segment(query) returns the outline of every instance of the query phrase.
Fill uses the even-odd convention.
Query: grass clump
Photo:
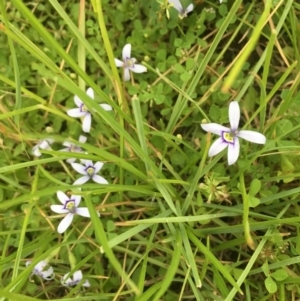
[[[299,19],[300,5],[295,1],[208,1],[180,2],[185,11],[178,10],[178,1],[95,1],[25,1],[0,2],[2,54],[1,63],[0,141],[1,145],[0,226],[0,300],[130,300],[134,301],[183,300],[253,300],[297,300],[299,296],[299,229],[300,221],[298,204],[299,146]],[[249,138],[237,145],[236,138],[244,138],[243,131],[254,131],[262,135]],[[131,53],[124,52],[122,47],[131,44]],[[240,111],[239,131],[236,126],[239,107]],[[219,145],[214,144],[216,133],[220,136]]]

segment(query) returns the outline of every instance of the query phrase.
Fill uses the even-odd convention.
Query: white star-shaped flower
[[[229,106],[229,114],[230,128],[225,127],[221,125],[215,123],[201,124],[201,126],[205,131],[213,133],[220,136],[211,146],[208,153],[209,157],[216,155],[226,148],[228,146],[228,165],[232,165],[237,161],[239,154],[240,146],[238,138],[242,138],[248,141],[259,144],[266,144],[266,137],[262,134],[254,131],[244,130],[238,130],[239,123],[240,117],[240,110],[239,105],[237,101],[232,101]]]
[[[170,4],[172,4],[177,11],[178,11],[179,15],[179,16],[181,19],[188,16],[187,15],[187,14],[192,11],[194,7],[193,4],[189,4],[187,8],[185,10],[183,7],[180,1],[181,0],[168,0]]]
[[[130,79],[130,71],[137,73],[143,73],[147,71],[147,69],[145,66],[138,64],[136,64],[137,60],[135,58],[131,58],[131,44],[126,44],[123,48],[122,53],[122,57],[123,61],[120,60],[115,58],[115,62],[117,67],[123,67],[123,77],[124,81],[129,81]]]
[[[90,214],[87,207],[77,207],[80,203],[81,199],[81,195],[73,195],[69,197],[65,193],[61,191],[57,191],[57,196],[62,205],[51,205],[51,210],[59,214],[66,214],[66,215],[62,220],[59,225],[57,229],[58,233],[62,233],[66,231],[66,230],[70,225],[73,219],[75,214],[77,214],[84,217],[90,217]],[[100,216],[99,214],[98,212],[98,216]]]
[[[54,141],[54,139],[48,138],[46,139],[41,140],[37,143],[38,144],[34,146],[32,150],[32,154],[37,157],[39,157],[43,154],[39,151],[42,150],[51,150],[51,145]]]
[[[88,109],[87,107],[77,95],[74,96],[74,101],[77,106],[77,108],[71,109],[67,111],[67,114],[72,117],[77,118],[83,118],[82,124],[82,128],[84,132],[90,132],[92,118],[92,114],[91,113]],[[92,88],[88,88],[86,92],[86,93],[90,98],[94,100],[94,92]],[[106,111],[111,111],[112,109],[111,105],[105,104],[100,104],[101,107]]]
[[[67,152],[71,152],[82,153],[83,152],[82,148],[77,145],[74,143],[67,141],[62,144],[65,146],[66,146],[66,148],[59,150],[62,151]],[[85,143],[87,139],[88,138],[80,134],[79,141],[81,143]],[[66,160],[70,164],[75,162],[76,160],[76,158],[70,158]]]
[[[83,276],[81,270],[80,270],[73,272],[73,279],[72,276],[68,276],[71,274],[69,273],[65,274],[61,279],[61,281],[62,285],[67,286],[77,286],[79,283],[83,278]],[[81,286],[90,287],[90,284],[88,280],[84,280],[86,281]]]
[[[43,260],[36,264],[32,272],[31,276],[34,275],[41,277],[46,280],[51,280],[54,278],[54,274],[53,269],[51,266],[48,266],[48,262],[45,260]],[[26,266],[28,266],[33,262],[30,260],[26,262]],[[47,265],[48,267],[49,268],[45,269]]]
[[[108,181],[102,177],[96,174],[101,170],[102,166],[103,168],[104,163],[100,162],[96,162],[95,164],[90,160],[81,160],[83,164],[75,163],[71,164],[74,169],[79,173],[83,175],[83,176],[76,180],[73,184],[74,185],[80,185],[85,183],[91,179],[95,182],[101,184],[108,184]]]

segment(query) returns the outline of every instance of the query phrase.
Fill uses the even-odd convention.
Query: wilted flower
[[[178,11],[179,15],[179,16],[181,19],[188,16],[187,15],[187,14],[192,11],[194,7],[193,4],[189,4],[187,8],[185,10],[183,7],[180,1],[181,0],[168,0],[170,4],[172,4],[177,11]]]
[[[85,164],[73,163],[71,164],[74,169],[79,173],[83,175],[83,177],[81,177],[75,181],[73,185],[80,185],[85,183],[90,179],[91,179],[95,182],[101,184],[108,184],[108,181],[102,177],[96,174],[101,170],[102,166],[103,168],[104,163],[100,162],[96,162],[95,164],[90,160],[80,160]]]
[[[67,147],[59,151],[70,152],[74,152],[79,153],[83,152],[82,148],[77,145],[74,143],[67,141],[62,144]],[[81,143],[85,143],[87,139],[88,138],[80,134],[79,141]],[[70,158],[66,160],[69,163],[74,163],[76,160],[76,158]]]
[[[78,285],[81,280],[82,280],[83,276],[81,270],[80,270],[73,272],[73,279],[72,276],[68,276],[71,274],[69,273],[65,274],[61,279],[61,283],[65,286],[74,286]],[[86,281],[81,286],[90,287],[90,284],[88,280],[84,280]]]
[[[31,276],[34,275],[41,277],[46,280],[51,280],[54,278],[54,274],[53,269],[50,265],[49,267],[48,264],[49,263],[45,260],[43,260],[36,264],[32,272]],[[29,261],[26,262],[26,266],[28,266],[33,262],[29,260]],[[46,265],[47,266],[49,268],[45,269]]]
[[[92,117],[91,113],[90,112],[87,107],[77,95],[74,96],[74,101],[77,106],[77,108],[71,109],[67,111],[67,114],[72,117],[78,118],[82,117],[83,119],[82,124],[82,128],[84,132],[90,132]],[[92,88],[88,88],[86,92],[87,95],[92,99],[94,99],[94,92]],[[113,108],[109,105],[105,104],[100,104],[101,107],[106,111],[111,111],[112,109]]]
[[[239,155],[240,146],[238,138],[242,138],[248,141],[259,144],[266,144],[266,137],[263,135],[254,131],[244,130],[238,130],[238,128],[240,117],[240,110],[239,105],[237,101],[232,101],[229,106],[229,119],[231,128],[228,128],[221,125],[215,123],[201,124],[201,126],[205,131],[213,133],[220,136],[211,146],[208,153],[210,157],[218,154],[228,146],[228,165],[234,164],[237,160]]]
[[[54,139],[48,138],[46,139],[40,140],[37,145],[34,146],[32,150],[32,154],[37,157],[40,157],[42,155],[40,151],[41,150],[51,150],[51,145],[54,141]]]
[[[131,44],[126,44],[123,48],[122,53],[122,57],[123,61],[120,60],[115,58],[115,62],[117,67],[123,67],[123,77],[124,81],[129,81],[130,79],[130,71],[137,73],[142,73],[147,71],[147,69],[145,66],[138,64],[136,64],[137,60],[135,58],[131,58]]]
[[[61,191],[57,191],[57,196],[62,205],[51,205],[51,210],[55,212],[56,213],[63,214],[67,214],[60,223],[57,229],[58,233],[62,233],[66,231],[66,230],[70,225],[72,221],[75,214],[77,214],[84,217],[90,217],[90,214],[87,207],[77,207],[80,203],[81,199],[81,195],[73,195],[69,197],[65,193]]]

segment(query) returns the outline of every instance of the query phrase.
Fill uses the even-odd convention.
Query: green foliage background
[[[0,300],[132,300],[136,301],[181,300],[254,300],[297,300],[299,296],[299,267],[300,257],[299,230],[300,220],[298,203],[300,166],[299,154],[299,73],[300,4],[293,0],[237,1],[194,1],[194,11],[181,20],[167,1],[91,0],[1,1],[0,23],[0,145]],[[238,100],[242,111],[241,127],[262,132],[268,138],[265,146],[242,142],[238,163],[228,167],[225,152],[209,159],[207,153],[213,137],[201,130],[200,122],[228,123],[228,103],[233,100]],[[67,232],[59,236],[56,229],[61,217],[53,214],[49,206],[58,202],[56,195],[57,190],[79,192],[91,214],[91,219],[76,217]],[[77,140],[82,133],[80,120],[69,117],[65,111],[74,107],[74,94],[81,98],[93,113],[92,129],[83,147],[87,154],[59,153],[65,139]],[[100,173],[111,183],[103,186],[91,182],[83,185],[81,193],[71,185],[78,176],[64,160],[71,157],[106,162]],[[149,69],[147,73],[133,75],[131,82],[122,83],[121,71],[115,68],[113,57],[121,58],[122,48],[127,43],[132,43],[132,55]],[[57,273],[53,281],[47,282],[35,276],[30,277],[32,267],[24,267],[27,259],[33,259],[33,265],[46,258]],[[79,269],[91,283],[91,288],[66,288],[60,282],[62,275]],[[54,138],[53,150],[43,151],[43,157],[34,158],[30,152],[37,141],[49,137]],[[95,103],[84,94],[87,87],[92,87],[97,95]],[[97,103],[108,103],[114,108],[113,113],[102,110]],[[97,217],[95,209],[101,213],[101,219]],[[189,1],[182,1],[185,8]]]

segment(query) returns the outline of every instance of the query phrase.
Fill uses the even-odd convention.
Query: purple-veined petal
[[[130,59],[131,57],[131,44],[130,43],[126,44],[123,48],[122,53],[122,58],[125,63],[126,59]]]
[[[124,81],[129,81],[130,79],[130,72],[128,68],[124,68],[123,71],[123,77]]]
[[[100,162],[96,162],[94,165],[95,171],[95,173],[98,173],[102,168],[104,164],[105,163]]]
[[[88,115],[87,113],[83,119],[82,123],[82,127],[83,131],[87,133],[90,132],[92,118],[90,113],[88,113]]]
[[[124,62],[118,59],[114,58],[116,66],[119,67],[123,67],[124,63]]]
[[[69,210],[68,209],[64,209],[64,206],[62,205],[51,205],[50,207],[53,212],[60,214],[65,214],[69,212]]]
[[[88,173],[84,170],[87,168],[83,165],[78,163],[73,163],[71,164],[73,168],[73,169],[79,173],[80,174],[85,175]]]
[[[81,112],[79,108],[73,108],[75,109],[71,109],[67,111],[67,114],[71,117],[77,118],[85,116],[88,113],[86,112]]]
[[[145,66],[138,64],[134,64],[134,66],[133,67],[129,67],[130,70],[135,73],[142,73],[147,72],[147,68]]]
[[[90,212],[89,214],[88,208],[84,207],[78,207],[80,208],[76,208],[76,213],[81,216],[86,217],[90,217]]]
[[[84,176],[76,180],[73,184],[74,185],[81,185],[87,182],[88,180],[89,182],[90,177],[88,176]]]
[[[94,90],[90,87],[89,87],[86,92],[87,95],[92,99],[94,99]]]
[[[79,203],[80,205],[81,199],[81,195],[72,195],[72,197],[71,197],[74,201],[75,207],[78,207]]]
[[[93,175],[92,180],[97,183],[102,184],[108,184],[108,181],[102,177],[98,175],[94,174],[96,175]]]
[[[76,95],[74,97],[74,102],[78,108],[82,106],[83,103],[81,99]]]
[[[240,109],[239,105],[237,101],[232,101],[229,106],[229,118],[231,129],[232,131],[236,131],[238,129],[240,117]]]
[[[202,129],[208,132],[210,132],[217,135],[221,136],[222,134],[222,132],[228,132],[232,131],[228,128],[223,126],[216,123],[209,123],[205,124],[201,124]]]
[[[100,104],[101,107],[106,111],[111,111],[112,109],[112,107],[110,105],[106,104]]]
[[[183,8],[181,2],[178,0],[169,0],[169,3],[172,4],[173,4],[174,8],[180,13],[182,12]]]
[[[65,204],[69,199],[69,198],[65,193],[61,191],[57,191],[57,197],[62,204],[65,205]]]
[[[251,142],[259,144],[265,144],[266,142],[266,138],[263,134],[253,131],[246,130],[242,130],[238,132],[237,136]]]
[[[77,281],[75,282],[80,282],[82,280],[83,276],[81,270],[77,270],[79,271],[75,271],[73,274],[73,278],[74,282]]]
[[[187,13],[191,12],[194,8],[193,4],[192,4],[188,5],[188,7],[186,9],[186,13]]]
[[[75,214],[69,213],[63,218],[63,219],[60,223],[57,229],[58,233],[64,233],[66,230],[70,225],[73,219],[74,215]]]
[[[87,137],[82,135],[80,135],[79,138],[79,142],[81,143],[85,143],[87,141]]]
[[[225,143],[221,137],[219,138],[215,141],[214,141],[210,147],[210,148],[208,153],[209,157],[215,156],[216,155],[222,151],[226,148],[228,144],[226,142]]]
[[[236,136],[234,139],[234,143],[228,145],[228,165],[230,165],[234,164],[237,160],[239,156],[240,148],[239,140]]]

